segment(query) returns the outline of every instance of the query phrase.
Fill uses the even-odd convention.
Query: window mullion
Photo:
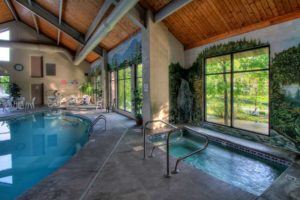
[[[231,111],[230,116],[230,120],[231,118],[230,123],[231,127],[235,126],[233,124],[234,104],[234,95],[233,97],[234,93],[234,72],[233,74],[234,69],[233,54],[231,54],[231,67],[230,72],[231,70],[230,77],[231,81],[230,82],[230,109]]]

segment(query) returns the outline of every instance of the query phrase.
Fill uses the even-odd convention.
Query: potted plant
[[[14,100],[15,100],[21,96],[21,88],[15,83],[11,83],[9,86],[9,92],[10,96],[14,98]]]
[[[139,90],[135,90],[134,93],[134,99],[135,113],[136,125],[141,125],[143,124],[142,109],[142,96],[140,91]]]

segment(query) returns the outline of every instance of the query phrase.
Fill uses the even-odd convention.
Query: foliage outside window
[[[0,47],[0,61],[4,61],[9,62],[10,60],[10,49],[5,47]],[[8,30],[4,31],[1,32],[0,30],[0,40],[9,40],[10,38],[10,31]]]
[[[205,59],[205,120],[210,122],[238,128],[260,133],[268,134],[269,126],[269,86],[269,48],[261,48],[257,49],[235,53]]]
[[[10,81],[10,77],[8,76],[0,76],[0,97],[5,97],[9,96]]]
[[[115,81],[116,72],[112,71],[111,73],[110,71],[110,104],[112,105],[114,104],[116,99],[116,95],[114,94],[116,94]]]
[[[143,93],[142,95],[143,90],[143,86],[142,71],[142,64],[140,64],[136,66],[136,81],[134,93],[134,97],[135,113],[136,118],[142,118],[142,105]]]
[[[118,70],[118,108],[122,110],[124,110],[130,112],[132,111],[132,107],[131,86],[131,67],[127,67]]]

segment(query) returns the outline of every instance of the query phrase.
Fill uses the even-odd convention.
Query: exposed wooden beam
[[[126,15],[135,25],[139,27],[143,30],[145,30],[145,15],[146,11],[138,4],[136,4],[134,8],[129,11]]]
[[[231,37],[235,36],[252,31],[253,31],[264,28],[281,23],[292,20],[300,18],[300,11],[296,11],[296,12],[291,13],[280,16],[275,17],[268,20],[257,23],[243,27],[243,28],[236,29],[228,32],[213,36],[195,43],[186,45],[185,48],[185,49],[189,49],[201,46],[214,42]]]
[[[85,36],[85,41],[87,41],[91,35],[95,30],[99,24],[105,14],[114,1],[115,0],[105,0],[105,1],[101,7],[99,11],[94,19],[92,23],[88,29],[88,30]]]
[[[63,4],[63,0],[59,0],[59,25],[61,25],[62,17],[62,12]],[[59,28],[58,30],[57,43],[58,46],[60,42],[60,37],[61,33],[59,32],[61,32]]]
[[[139,27],[143,30],[145,30],[145,15],[146,11],[138,4],[136,4],[135,7],[130,10],[126,15],[135,25]],[[116,7],[119,2],[118,0],[114,0],[113,3]]]
[[[159,22],[161,21],[175,12],[188,4],[194,0],[174,0],[172,1],[158,12],[158,13],[155,14],[154,19],[155,22]]]
[[[129,0],[131,1],[126,0],[122,0],[114,9],[110,15],[105,19],[95,31],[92,35],[87,42],[87,44],[83,46],[83,48],[77,54],[75,58],[75,62],[73,63],[77,64],[81,63],[84,59],[91,51],[94,47],[98,45],[105,37],[114,27],[136,4],[139,0]]]
[[[31,5],[25,0],[16,0],[16,2],[17,2],[24,7],[29,10],[33,13],[42,18],[51,24],[58,29],[72,37],[75,40],[79,43],[83,45],[85,45],[84,35],[79,32],[69,25],[62,20],[60,25],[59,23],[59,19],[53,14],[45,9],[35,2],[33,1],[32,0]],[[101,56],[103,55],[103,49],[97,45],[93,50],[94,51]]]
[[[13,16],[16,21],[20,21],[19,20],[17,13],[14,8],[11,2],[11,0],[5,0],[5,2],[7,6],[11,12]]]
[[[32,16],[36,30],[36,31],[39,36],[39,28],[36,16],[33,14],[32,15]]]
[[[37,21],[36,15],[33,13],[32,12],[32,16],[36,30],[36,31],[39,36],[39,27]],[[32,4],[31,0],[28,0],[28,4],[31,5],[32,5]]]

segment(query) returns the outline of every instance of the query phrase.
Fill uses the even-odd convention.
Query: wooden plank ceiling
[[[14,20],[13,16],[10,11],[5,2],[3,1],[5,0],[1,0],[0,3],[0,24],[10,21]]]
[[[195,0],[166,18],[163,21],[176,38],[188,49],[210,43],[222,39],[272,25],[297,18],[300,18],[300,0]],[[141,0],[141,4],[145,7],[149,7],[155,13],[157,13],[172,0]]]
[[[79,32],[85,34],[103,4],[104,0],[90,0],[86,1],[72,0],[64,0],[63,3],[62,20]],[[120,21],[100,44],[98,45],[107,51],[112,49],[134,34],[139,31],[139,27],[134,24],[125,16]],[[32,14],[30,11],[22,6],[14,0],[11,1],[14,7],[20,20],[31,27],[35,29],[35,26]],[[45,20],[37,16],[36,16],[39,29],[41,33],[56,41],[58,36],[57,29]],[[73,54],[82,46],[78,42],[68,35],[62,32],[61,33],[59,45],[69,49]],[[35,2],[58,17],[59,15],[59,0],[35,0]],[[0,0],[0,23],[8,22],[14,19],[6,5],[4,0]],[[91,52],[86,59],[88,62],[92,62],[100,57],[97,53]],[[112,11],[114,7],[112,5],[105,14],[104,18],[108,16]]]
[[[170,31],[187,49],[203,45],[222,39],[268,26],[290,20],[300,17],[300,0],[193,0],[192,2],[180,9],[163,20]],[[62,20],[84,35],[85,34],[102,5],[105,0],[90,0],[86,1],[74,0],[64,0],[62,16]],[[112,49],[134,34],[139,31],[139,27],[134,24],[125,16],[120,21],[99,45],[101,47],[108,51]],[[11,0],[16,11],[21,21],[35,29],[32,13],[14,0]],[[37,21],[41,33],[56,41],[57,39],[57,29],[42,18],[37,17]],[[173,0],[140,0],[140,4],[145,8],[149,8],[156,14]],[[74,53],[82,46],[67,34],[61,33],[60,45],[66,47]],[[47,10],[57,16],[59,11],[59,0],[34,0]],[[4,0],[0,0],[0,23],[11,21],[13,17],[6,5]],[[92,62],[99,58],[98,54],[92,52],[87,56],[86,60]],[[107,16],[111,13],[114,7],[112,5],[105,14]]]

